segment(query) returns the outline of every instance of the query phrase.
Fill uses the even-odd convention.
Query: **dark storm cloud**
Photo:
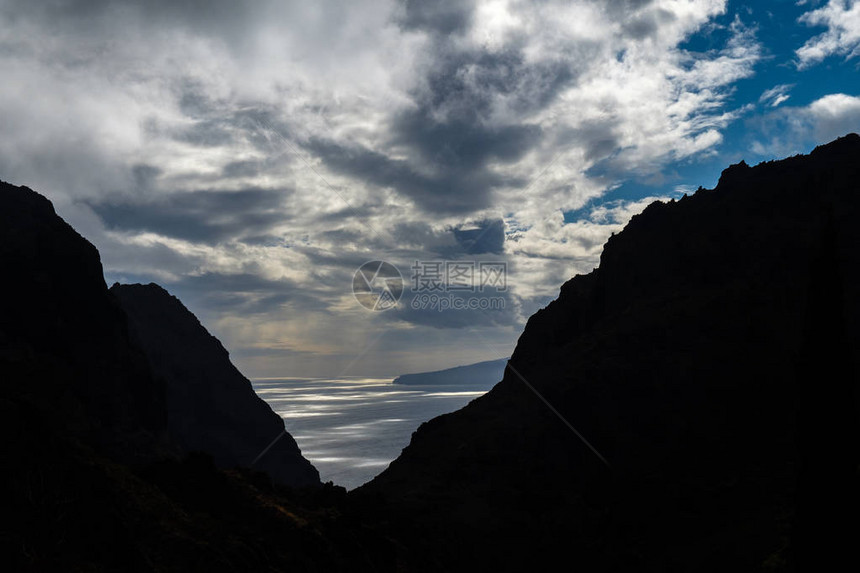
[[[330,243],[337,245],[343,245],[358,244],[364,237],[364,233],[357,231],[342,229],[334,229],[321,232],[314,234],[324,241]]]
[[[585,157],[589,163],[596,162],[606,158],[618,151],[622,145],[621,131],[623,127],[621,119],[610,117],[598,121],[584,122],[580,125],[573,128],[560,129],[555,141],[557,147],[563,149],[575,145],[583,148]]]
[[[475,2],[471,0],[440,0],[429,2],[425,0],[400,0],[399,4],[400,8],[394,21],[404,30],[419,30],[443,37],[468,31],[474,20]],[[655,2],[654,0],[596,0],[602,7],[617,20],[637,15]],[[646,27],[650,29],[649,24],[639,24],[639,31]],[[534,4],[550,4],[544,0],[540,0]],[[637,24],[632,24],[631,29],[637,29]],[[665,10],[659,11],[668,14]]]
[[[397,222],[389,231],[397,244],[405,248],[420,248],[425,247],[432,251],[434,247],[444,240],[443,233],[436,231],[429,223],[422,221]],[[450,240],[444,242],[445,246],[451,244]]]
[[[313,140],[306,147],[322,159],[329,168],[359,180],[386,188],[390,188],[411,199],[424,210],[433,213],[467,213],[487,207],[490,203],[490,192],[493,186],[513,183],[485,169],[451,167],[447,172],[428,174],[420,172],[407,160],[392,159],[381,153],[357,146],[349,147],[331,141]]]
[[[207,93],[206,95],[205,88],[199,82],[185,78],[177,82],[173,88],[179,109],[185,116],[192,118],[204,118],[213,112],[217,108]]]
[[[652,4],[653,4],[654,0],[602,0],[602,1],[608,12],[620,16],[627,15]]]
[[[559,94],[572,85],[600,49],[600,43],[584,40],[569,48],[577,53],[560,53],[535,61],[524,56],[528,39],[513,35],[500,50],[490,51],[476,47],[462,48],[446,39],[439,31],[451,31],[437,21],[418,12],[409,21],[413,27],[422,27],[431,31],[432,59],[422,84],[412,93],[417,106],[393,119],[390,132],[393,142],[412,151],[414,160],[439,172],[456,174],[455,182],[463,180],[462,174],[488,176],[493,162],[513,163],[545,142],[541,128],[519,121],[507,125],[488,120],[501,109],[514,117],[543,110],[555,102]],[[585,145],[587,159],[602,158],[617,150],[619,143],[613,132],[614,125],[595,125],[562,135],[555,144],[560,147]],[[646,9],[651,0],[616,0],[603,7],[622,21],[631,23],[630,35],[648,35],[651,25],[658,26],[671,16]],[[470,206],[485,206],[491,189],[457,185],[452,194],[469,193],[473,197],[459,199],[460,212],[468,212]],[[515,187],[526,182],[502,181],[489,177],[491,184]],[[434,203],[418,199],[418,203],[433,212]],[[429,191],[431,196],[440,190],[421,186],[420,191]]]
[[[193,122],[183,128],[163,130],[154,125],[153,131],[167,136],[172,139],[204,147],[227,146],[237,143],[240,139],[247,141],[260,150],[271,151],[273,146],[272,134],[267,129],[282,135],[288,133],[285,127],[277,119],[277,111],[267,106],[244,104],[239,106],[214,98],[199,81],[182,77],[171,86],[173,95],[182,114]],[[228,170],[242,167],[239,161],[225,166],[225,175],[230,175]],[[243,162],[246,168],[250,166],[250,162]]]
[[[477,211],[490,206],[493,188],[523,185],[525,180],[501,177],[492,168],[493,163],[514,163],[539,144],[542,134],[540,126],[520,122],[507,124],[489,121],[494,105],[502,96],[515,111],[542,109],[576,76],[567,64],[550,62],[527,65],[519,50],[511,49],[495,54],[478,50],[451,54],[440,53],[422,88],[414,94],[417,106],[394,117],[388,125],[390,144],[410,152],[406,159],[392,159],[383,152],[316,139],[308,142],[308,149],[323,159],[327,166],[339,172],[395,191],[411,199],[428,213],[463,214]]]
[[[294,282],[286,278],[276,280],[268,279],[252,273],[224,273],[210,272],[198,275],[186,275],[175,281],[159,282],[172,294],[177,297],[202,319],[213,322],[218,318],[223,317],[225,313],[239,316],[275,314],[285,306],[291,306],[298,309],[317,312],[325,310],[325,303],[305,288],[301,288]],[[126,282],[151,282],[152,277],[136,276],[124,276],[117,279]]]
[[[52,2],[34,2],[30,0],[6,0],[7,9],[0,12],[14,21],[22,17],[37,18],[58,29],[80,33],[85,33],[115,25],[118,19],[145,25],[166,26],[184,26],[224,38],[228,38],[237,43],[246,41],[245,28],[253,21],[254,9],[265,2],[237,2],[233,0],[56,0]]]
[[[237,105],[214,99],[199,82],[184,78],[174,82],[171,88],[173,96],[180,111],[189,121],[181,127],[168,126],[151,123],[144,126],[148,134],[154,137],[163,136],[173,140],[201,147],[231,146],[243,141],[249,143],[259,150],[269,152],[284,145],[281,139],[289,135],[289,130],[277,117],[277,111],[262,105]],[[224,176],[243,175],[252,175],[255,164],[260,167],[267,166],[263,163],[246,161],[242,162],[236,161],[224,167]]]
[[[155,179],[162,173],[161,169],[155,166],[147,164],[138,164],[131,167],[133,181],[137,189],[147,189],[151,187]]]
[[[221,312],[225,311],[242,314],[256,314],[273,312],[285,304],[295,300],[301,300],[303,308],[307,308],[311,299],[306,295],[301,295],[295,284],[287,279],[277,280],[269,280],[254,274],[236,274],[206,273],[201,275],[187,276],[178,281],[169,284],[170,290],[182,299],[192,300],[197,305],[211,311]]]
[[[265,163],[261,161],[251,160],[244,160],[242,161],[234,161],[225,165],[222,170],[222,176],[225,178],[250,177],[254,176],[260,173],[265,165]]]
[[[645,38],[653,36],[659,32],[660,27],[675,20],[676,16],[671,12],[661,9],[657,9],[637,16],[625,21],[622,27],[625,36],[637,40],[641,40]]]
[[[259,234],[257,235],[244,236],[238,241],[244,244],[252,246],[283,246],[284,240],[281,236],[270,234]]]
[[[411,221],[397,223],[390,229],[390,233],[395,243],[403,250],[410,250],[415,251],[417,257],[455,258],[464,253],[462,246],[458,244],[451,228],[441,228],[435,227],[424,221]]]
[[[395,143],[408,145],[419,154],[420,159],[438,167],[461,171],[477,171],[490,160],[513,161],[518,159],[535,144],[541,133],[540,127],[531,125],[512,125],[497,127],[485,125],[475,110],[471,110],[457,117],[442,121],[433,119],[433,109],[429,105],[423,109],[403,114],[392,125]],[[475,100],[485,96],[475,93]]]
[[[666,42],[650,40],[662,31],[669,39],[683,21],[665,27],[666,18],[650,0],[594,0],[584,11],[561,0],[512,1],[501,7],[469,0],[402,0],[391,13],[392,3],[197,0],[0,0],[0,19],[6,24],[0,46],[4,80],[4,142],[0,171],[65,197],[100,247],[108,274],[140,274],[140,282],[160,281],[209,323],[253,344],[308,331],[307,347],[350,352],[350,331],[398,320],[446,329],[392,328],[421,352],[437,355],[468,337],[453,329],[512,324],[541,300],[519,301],[567,278],[540,269],[541,259],[559,258],[545,266],[564,274],[580,245],[559,246],[550,227],[526,230],[548,210],[581,200],[571,186],[588,164],[616,154],[621,140],[650,146],[655,138],[640,123],[653,123],[664,133],[660,106],[627,106],[612,94],[640,90],[675,60],[653,50]],[[406,305],[390,313],[350,314],[351,280],[356,269],[369,260],[394,261],[408,282],[413,260],[515,261],[534,256],[505,297],[505,311],[415,309]],[[621,63],[615,57],[640,39],[646,75],[625,69],[602,76],[603,67]],[[522,255],[509,245],[499,213],[511,213],[523,228]],[[541,183],[519,194],[560,153],[566,153]],[[607,97],[592,102],[588,85],[596,76]],[[329,181],[356,207],[350,208],[326,188]],[[686,21],[701,8],[692,4],[680,7]],[[581,14],[595,26],[586,30],[571,20]],[[187,249],[162,236],[196,242]],[[588,117],[601,117],[603,124],[583,125]],[[296,192],[260,188],[289,187]]]
[[[323,285],[334,286],[343,289],[343,274],[339,272],[329,273],[329,271],[346,271],[351,281],[353,272],[365,263],[371,260],[377,260],[382,257],[377,253],[358,252],[333,249],[327,249],[306,245],[298,245],[293,248],[307,258],[308,263],[305,270]]]
[[[454,48],[445,39],[436,39],[433,43],[435,50],[433,54],[434,61],[425,78],[426,89],[416,92],[415,96],[425,114],[430,110],[442,110],[458,119],[465,120],[483,119],[499,96],[511,97],[516,111],[526,111],[539,109],[551,103],[556,95],[578,75],[577,67],[583,67],[588,62],[578,62],[568,57],[576,54],[561,53],[543,60],[528,60],[523,53],[529,44],[526,38],[514,35],[500,49],[489,51],[480,47]],[[593,46],[593,42],[581,41],[577,49],[586,54]]]
[[[445,36],[466,31],[470,26],[474,9],[474,3],[469,0],[444,0],[429,2],[425,0],[402,0],[400,4],[401,10],[395,21],[405,30],[422,30]]]
[[[282,163],[291,159],[295,147],[299,145],[294,141],[290,143],[294,131],[294,127],[280,120],[278,110],[266,105],[259,104],[251,106],[243,106],[234,110],[230,110],[225,121],[239,129],[243,130],[243,135],[247,142],[253,145],[256,149],[266,153],[279,152],[283,153],[276,159]]]
[[[235,137],[230,124],[222,120],[214,119],[198,121],[186,128],[177,132],[174,137],[176,140],[203,147],[212,147],[225,146],[233,143]]]
[[[314,221],[317,223],[323,223],[328,224],[341,222],[347,219],[352,218],[358,219],[359,221],[368,219],[378,213],[379,209],[382,205],[374,203],[375,204],[348,205],[341,209],[324,213],[315,217]]]
[[[456,227],[436,228],[425,222],[405,222],[396,224],[390,231],[391,236],[396,244],[403,250],[411,249],[447,259],[458,259],[466,255],[493,253],[491,254],[503,254],[505,237],[503,219],[493,219],[480,221]]]
[[[453,232],[458,243],[466,254],[483,254],[488,253],[501,254],[504,249],[504,244],[505,236],[503,219],[491,220],[483,221],[466,229],[454,229]]]
[[[283,221],[285,217],[284,200],[289,191],[257,188],[251,188],[239,191],[196,191],[158,194],[139,201],[118,202],[114,199],[84,201],[102,220],[108,229],[125,231],[150,232],[166,236],[212,244],[239,237],[251,233],[258,235],[262,231]]]
[[[543,133],[539,126],[517,120],[506,123],[505,117],[544,109],[578,76],[567,53],[542,61],[527,61],[524,52],[528,44],[524,38],[513,36],[502,49],[492,51],[476,46],[451,42],[447,36],[466,31],[471,25],[474,5],[463,2],[406,2],[402,3],[397,22],[403,30],[426,32],[429,37],[428,62],[421,82],[411,94],[416,105],[392,118],[388,126],[390,144],[401,150],[408,150],[407,158],[393,160],[383,153],[317,141],[312,143],[313,149],[333,169],[394,190],[410,198],[428,213],[465,214],[483,209],[491,205],[493,188],[522,186],[525,181],[501,177],[493,168],[494,164],[516,162],[540,144]]]

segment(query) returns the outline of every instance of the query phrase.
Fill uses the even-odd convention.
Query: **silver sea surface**
[[[304,455],[319,471],[323,482],[331,481],[348,489],[352,489],[368,481],[384,470],[409,442],[412,434],[420,424],[442,414],[459,409],[491,388],[492,384],[463,386],[439,385],[406,386],[392,384],[390,379],[347,378],[335,379],[258,379],[253,381],[254,389],[285,421],[287,431],[295,438]]]

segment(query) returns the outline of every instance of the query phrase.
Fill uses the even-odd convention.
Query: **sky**
[[[846,0],[742,2],[713,0],[447,1],[116,0],[0,0],[0,179],[33,188],[52,200],[59,214],[100,249],[107,282],[157,282],[179,297],[224,344],[247,377],[389,377],[509,356],[528,317],[553,299],[566,279],[597,267],[603,242],[648,204],[715,185],[722,169],[743,159],[750,164],[801,153],[860,128],[860,2]]]

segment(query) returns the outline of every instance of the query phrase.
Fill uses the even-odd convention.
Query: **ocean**
[[[296,440],[304,455],[319,471],[323,482],[331,481],[350,490],[368,481],[384,470],[409,442],[412,434],[420,424],[439,415],[457,410],[493,387],[487,384],[468,386],[432,385],[413,386],[393,385],[390,379],[345,378],[339,379],[286,379],[257,379],[252,382],[254,389],[285,421],[287,430]]]

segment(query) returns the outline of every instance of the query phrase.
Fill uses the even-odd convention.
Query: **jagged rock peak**
[[[165,383],[169,433],[185,451],[203,451],[210,454],[221,467],[252,466],[266,471],[279,482],[289,485],[319,485],[319,473],[302,455],[294,439],[286,432],[283,420],[254,391],[250,383],[231,362],[227,350],[176,297],[156,283],[123,285],[115,283],[110,289],[129,316],[133,337],[149,359],[154,375]],[[277,439],[273,446],[263,453]]]

